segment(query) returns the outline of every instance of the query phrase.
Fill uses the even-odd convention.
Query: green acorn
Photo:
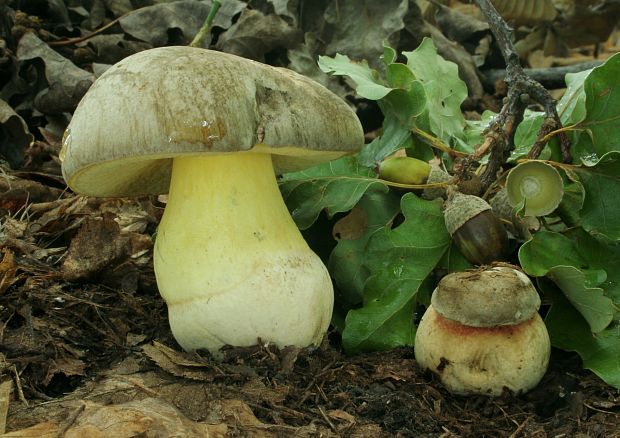
[[[444,218],[446,227],[457,247],[466,259],[476,265],[488,264],[492,262],[501,260],[507,255],[508,247],[508,235],[500,219],[496,216],[491,207],[485,200],[473,195],[465,195],[451,188],[448,192],[448,200],[445,205],[444,212]]]
[[[524,204],[524,216],[544,216],[553,212],[559,205],[562,199],[564,191],[562,178],[557,170],[548,164],[540,161],[527,161],[518,165],[509,172],[506,182],[506,187],[509,204],[513,207],[518,207]]]
[[[379,166],[379,173],[382,179],[398,183],[416,185],[425,183],[428,178],[432,167],[427,162],[411,157],[390,157],[382,161]]]

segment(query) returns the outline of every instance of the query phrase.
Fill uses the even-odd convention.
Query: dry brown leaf
[[[72,239],[67,256],[62,265],[61,270],[65,279],[70,281],[85,280],[98,274],[106,268],[123,257],[128,251],[128,238],[121,235],[119,226],[109,213],[100,218],[87,217],[76,236]]]
[[[4,253],[2,260],[0,262],[0,293],[5,292],[13,283],[15,279],[17,270],[17,265],[15,261],[13,252],[9,248],[5,248],[1,251]]]
[[[163,370],[173,375],[194,380],[205,381],[212,381],[214,376],[208,364],[195,361],[187,357],[185,353],[178,352],[158,342],[141,347],[144,353]]]
[[[281,404],[286,398],[291,389],[287,386],[281,386],[273,388],[268,387],[258,378],[253,378],[241,388],[241,392],[258,403],[265,402],[271,405]]]
[[[66,424],[59,424],[51,422],[41,423],[26,429],[9,433],[1,436],[22,438],[29,437],[53,437],[62,436],[66,438],[131,438],[139,436],[145,438],[180,436],[191,438],[223,438],[227,436],[228,429],[225,424],[208,424],[191,421],[172,405],[160,399],[152,398],[147,398],[116,405],[102,405],[98,403],[87,402],[66,420]]]
[[[415,377],[414,361],[409,359],[403,359],[399,361],[386,364],[382,364],[377,367],[373,376],[373,380],[383,380],[406,381],[413,381]]]
[[[519,1],[509,0],[492,0],[493,4],[504,19],[520,23],[533,24],[552,21],[557,15],[557,11],[552,0],[523,0]]]
[[[358,239],[366,232],[368,225],[368,218],[364,209],[356,206],[344,217],[337,221],[333,228],[332,233],[335,239],[353,240]]]
[[[218,412],[225,424],[239,428],[244,433],[243,436],[249,436],[250,431],[252,437],[259,438],[269,438],[277,436],[276,433],[269,431],[270,426],[258,420],[249,406],[241,400],[233,399],[225,399],[217,402]]]
[[[60,425],[54,422],[43,422],[30,427],[16,431],[9,432],[1,435],[2,438],[57,438],[61,429]]]
[[[84,376],[85,365],[82,360],[70,358],[59,358],[51,360],[45,377],[42,382],[46,387],[50,383],[53,377],[58,374],[62,374],[68,377],[71,376]]]
[[[12,380],[7,380],[0,383],[0,434],[3,434],[5,432],[6,428],[7,415],[10,401],[10,396],[12,389]]]

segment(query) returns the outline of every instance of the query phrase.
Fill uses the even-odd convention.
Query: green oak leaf
[[[545,276],[549,270],[555,266],[573,266],[579,268],[583,268],[587,266],[587,262],[576,252],[574,241],[560,233],[546,231],[542,230],[534,234],[533,238],[523,244],[519,250],[518,255],[521,266],[527,274],[538,277]]]
[[[584,272],[572,266],[555,266],[548,271],[547,277],[551,279],[563,292],[565,296],[584,318],[588,323],[592,333],[597,333],[605,329],[610,324],[613,319],[614,313],[614,308],[612,300],[604,295],[603,289],[596,287],[587,287],[588,281]]]
[[[401,122],[396,116],[386,116],[383,123],[383,133],[361,149],[358,155],[358,159],[361,165],[369,167],[374,167],[385,158],[400,149],[407,147],[411,142],[411,133],[408,127]]]
[[[393,88],[385,86],[378,72],[370,67],[366,61],[357,62],[353,61],[345,55],[337,54],[333,58],[328,56],[319,56],[319,66],[324,72],[339,75],[345,75],[351,78],[356,84],[356,93],[361,97],[373,100],[378,100],[386,96]]]
[[[427,109],[430,121],[431,131],[439,138],[447,144],[452,144],[454,138],[459,138],[463,136],[463,131],[466,125],[464,117],[461,111],[461,105],[468,95],[466,84],[459,78],[457,65],[444,59],[438,55],[435,46],[430,38],[425,38],[417,49],[410,52],[402,52],[407,58],[407,65],[413,72],[415,76],[425,87],[427,99]]]
[[[281,193],[293,218],[300,229],[306,229],[312,225],[322,210],[326,210],[330,217],[337,213],[351,210],[368,190],[387,192],[388,188],[379,180],[374,170],[360,165],[355,157],[348,156],[327,163],[309,168],[303,171],[284,174],[279,181]]]
[[[591,370],[609,385],[620,388],[620,324],[616,321],[603,330],[597,333],[592,333],[589,324],[557,287],[549,279],[541,278],[538,282],[538,287],[544,295],[551,298],[552,305],[545,319],[545,323],[548,329],[552,344],[556,347],[569,351],[576,351],[582,359],[584,367]]]
[[[448,273],[465,271],[474,267],[471,262],[468,261],[457,248],[453,241],[450,246],[444,255],[438,266],[444,269]]]
[[[515,148],[512,152],[509,161],[514,162],[528,155],[537,138],[538,133],[543,123],[545,117],[544,113],[536,111],[526,110],[523,119],[516,129],[514,139]],[[542,159],[547,159],[549,155],[546,147],[539,158]],[[547,151],[546,156],[542,155]]]
[[[539,277],[546,276],[554,282],[562,291],[566,297],[590,325],[590,330],[594,333],[600,332],[610,324],[615,314],[615,306],[613,301],[600,286],[601,280],[605,281],[606,273],[601,266],[592,266],[586,258],[587,254],[582,255],[577,252],[577,246],[574,240],[562,234],[548,231],[539,231],[529,241],[522,245],[519,251],[519,260],[526,273]]]
[[[616,307],[620,307],[620,268],[620,242],[613,242],[601,236],[594,236],[588,233],[582,228],[575,228],[565,233],[575,242],[575,251],[582,259],[587,260],[589,271],[603,270],[605,273],[605,278],[596,284],[605,290],[606,295],[613,300]],[[617,313],[616,318],[620,317]]]
[[[613,151],[605,154],[596,162],[572,168],[573,173],[577,175],[585,191],[583,207],[580,213],[583,226],[590,233],[604,235],[613,240],[620,240],[620,151]],[[620,132],[620,126],[617,131]]]
[[[412,345],[415,332],[412,315],[416,302],[416,297],[425,280],[437,265],[450,245],[451,239],[445,228],[441,207],[441,200],[427,201],[420,198],[409,192],[401,198],[401,209],[405,218],[404,222],[394,229],[386,227],[379,229],[370,239],[367,246],[365,264],[370,274],[365,286],[363,307],[350,311],[347,316],[345,329],[342,334],[344,348],[351,353],[370,350],[391,348],[401,345]]]
[[[580,127],[585,128],[591,137],[594,152],[600,157],[611,151],[620,151],[620,80],[620,52],[606,60],[604,64],[593,69],[584,81],[586,117],[579,123]]]
[[[400,198],[392,192],[387,193],[374,191],[368,191],[355,207],[357,215],[361,215],[365,226],[362,235],[355,239],[339,238],[336,246],[330,256],[328,263],[328,269],[337,286],[338,292],[337,300],[342,304],[353,306],[361,304],[363,299],[363,290],[369,271],[363,264],[366,257],[366,247],[370,238],[382,227],[389,227],[396,216],[400,211]]]
[[[586,115],[586,95],[584,91],[584,82],[593,69],[575,73],[568,73],[565,78],[567,87],[562,97],[557,104],[557,111],[564,126],[575,124],[583,120]]]

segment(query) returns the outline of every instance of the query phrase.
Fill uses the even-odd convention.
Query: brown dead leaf
[[[33,203],[50,202],[59,199],[62,194],[62,191],[40,183],[30,179],[23,179],[8,175],[3,175],[0,179],[0,210],[5,210],[10,213],[14,214],[23,209],[26,204]]]
[[[373,376],[373,380],[383,380],[406,381],[413,381],[415,377],[414,361],[410,359],[404,359],[390,363],[381,364],[377,367]]]
[[[35,437],[40,438],[57,438],[61,429],[60,424],[53,422],[43,422],[35,425],[24,429],[7,433],[1,435],[2,438],[31,438]]]
[[[173,375],[194,380],[205,381],[212,381],[214,376],[208,364],[199,362],[192,359],[185,353],[178,352],[158,342],[151,344],[142,346],[142,351],[163,370]]]
[[[13,384],[12,380],[4,380],[0,385],[0,434],[3,434],[5,432],[6,428],[7,415],[10,402],[10,396],[12,389]]]
[[[344,217],[337,221],[333,228],[332,234],[335,239],[353,240],[358,239],[366,232],[368,225],[368,218],[364,209],[356,206]]]
[[[84,376],[85,365],[82,360],[70,358],[56,358],[58,359],[53,359],[49,362],[49,366],[45,377],[42,382],[46,387],[50,383],[53,377],[58,374],[62,374],[68,377],[71,376]]]
[[[83,413],[76,420],[73,427],[69,428],[64,436],[68,438],[103,438],[107,437],[128,438],[139,436],[147,438],[177,436],[215,438],[226,437],[227,429],[225,424],[212,425],[194,422],[188,419],[172,405],[162,400],[154,398],[146,398],[138,401],[134,401],[118,405],[104,406],[94,403],[87,403]]]
[[[257,419],[250,407],[241,400],[233,399],[224,399],[216,402],[217,411],[226,425],[235,426],[242,432],[241,436],[249,436],[250,432],[252,436],[258,438],[269,438],[277,436],[277,434],[269,431],[270,425],[264,423]]]
[[[245,395],[256,401],[256,403],[267,403],[271,405],[281,404],[286,398],[290,390],[289,386],[280,386],[273,388],[269,388],[262,382],[260,378],[254,378],[248,382],[241,388],[241,392]]]
[[[99,218],[87,217],[77,234],[72,240],[66,257],[61,268],[64,278],[69,281],[85,280],[98,274],[106,268],[126,255],[128,250],[128,240],[126,236],[121,235],[120,229],[111,214]]]
[[[13,252],[10,249],[6,248],[2,250],[4,254],[2,259],[0,262],[0,293],[2,293],[8,289],[13,283],[15,279],[17,270],[17,265],[15,261]]]

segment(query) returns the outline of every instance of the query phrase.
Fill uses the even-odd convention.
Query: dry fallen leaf
[[[85,365],[82,360],[70,358],[59,358],[51,360],[45,377],[42,382],[46,387],[50,383],[53,377],[58,374],[62,374],[68,377],[71,376],[83,376],[85,371]]]
[[[121,235],[119,226],[110,215],[104,215],[103,218],[87,218],[76,235],[72,240],[66,257],[61,268],[64,278],[70,281],[83,280],[94,276],[124,256],[128,250],[128,239]]]
[[[44,422],[27,428],[7,433],[0,436],[3,438],[58,438],[61,427],[57,423],[53,422]]]
[[[4,380],[0,385],[0,434],[4,433],[6,429],[6,424],[7,416],[10,400],[10,396],[12,389],[12,380]]]
[[[17,270],[17,265],[14,259],[14,254],[9,248],[5,248],[1,250],[4,254],[2,259],[0,262],[0,293],[2,293],[8,289],[13,283],[15,279]]]
[[[365,209],[356,206],[345,216],[336,222],[333,228],[332,235],[337,239],[354,240],[360,238],[366,232],[368,224],[368,219]]]
[[[191,360],[185,353],[178,352],[158,342],[151,344],[142,346],[143,352],[164,371],[176,376],[199,381],[209,381],[213,380],[213,371],[208,364]]]

